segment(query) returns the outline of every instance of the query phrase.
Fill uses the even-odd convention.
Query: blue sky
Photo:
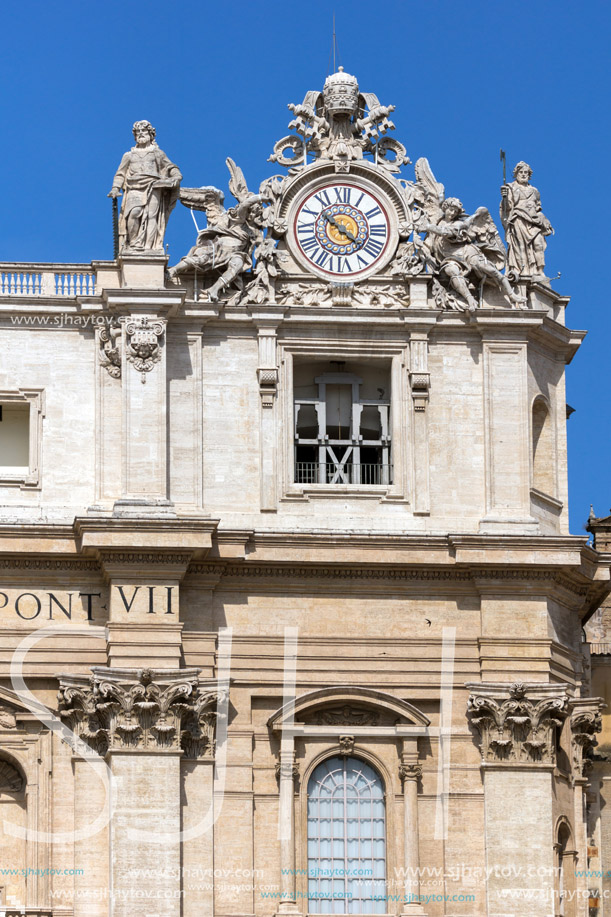
[[[598,515],[607,515],[611,502],[607,455],[610,443],[607,274],[609,217],[603,195],[609,180],[609,53],[611,5],[604,2],[457,0],[338,0],[333,4],[318,0],[216,3],[109,0],[38,2],[4,4],[0,96],[4,182],[0,206],[0,261],[85,261],[112,257],[111,206],[106,196],[122,153],[130,147],[132,121],[146,117],[156,125],[158,143],[181,168],[185,185],[213,184],[227,188],[226,155],[242,166],[251,187],[277,169],[266,161],[275,141],[288,132],[288,102],[301,102],[306,90],[321,88],[329,68],[332,13],[336,12],[339,63],[358,76],[362,90],[376,92],[383,104],[394,104],[395,136],[404,142],[413,161],[425,155],[449,194],[460,196],[468,212],[483,204],[497,215],[500,179],[499,147],[506,148],[510,165],[523,158],[533,166],[545,213],[557,230],[548,245],[547,266],[557,291],[572,297],[566,322],[590,333],[567,373],[567,400],[577,410],[568,423],[571,529],[579,535],[592,501]],[[166,238],[173,262],[192,244],[194,229],[188,210],[178,207],[172,216]]]

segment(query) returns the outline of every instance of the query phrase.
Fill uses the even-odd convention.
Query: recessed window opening
[[[390,412],[390,374],[388,365],[368,363],[353,365],[343,361],[331,361],[326,364],[296,364],[294,377],[295,483],[325,484],[387,485],[392,482]]]
[[[1,403],[0,408],[0,468],[5,475],[22,475],[28,472],[30,457],[29,453],[30,431],[30,405],[26,403]]]

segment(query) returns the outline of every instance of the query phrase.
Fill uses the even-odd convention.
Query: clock
[[[297,259],[305,268],[329,280],[350,282],[369,275],[386,264],[395,247],[396,235],[391,217],[391,206],[385,195],[377,188],[354,181],[328,181],[309,189],[295,201],[289,220],[289,244]]]

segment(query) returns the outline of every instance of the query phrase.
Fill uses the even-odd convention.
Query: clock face
[[[348,182],[331,182],[310,192],[298,203],[293,222],[293,240],[296,247],[299,260],[306,263],[309,269],[330,279],[347,280],[371,273],[386,260],[391,234],[388,205],[384,203],[381,195]]]

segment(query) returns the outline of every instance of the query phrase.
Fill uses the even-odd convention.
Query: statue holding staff
[[[115,199],[123,192],[123,199],[119,220],[119,250],[128,252],[163,251],[163,242],[168,218],[178,199],[180,183],[182,176],[178,168],[158,146],[155,140],[155,128],[146,120],[134,122],[133,132],[136,143],[123,157],[113,180],[113,184],[108,196]]]
[[[546,236],[555,233],[549,221],[542,212],[539,192],[529,181],[533,171],[525,161],[519,161],[513,171],[514,181],[502,184],[501,191],[500,218],[505,231],[508,251],[507,264],[508,269],[518,275],[541,281],[546,279],[544,272],[545,262]]]

